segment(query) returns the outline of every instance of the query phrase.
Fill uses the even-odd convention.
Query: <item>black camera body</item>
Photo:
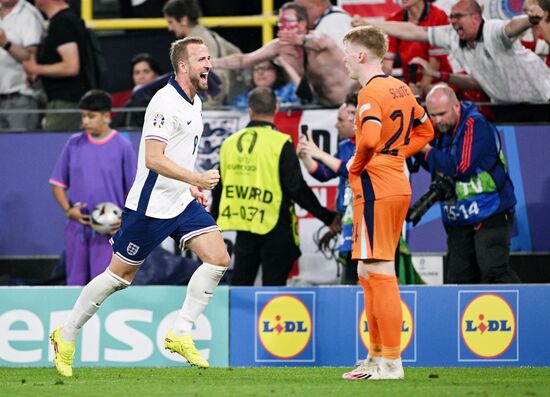
[[[407,214],[406,220],[413,223],[413,227],[419,222],[424,214],[438,201],[451,201],[456,200],[455,186],[453,179],[446,175],[436,174],[431,183],[428,191],[422,196],[412,205]]]

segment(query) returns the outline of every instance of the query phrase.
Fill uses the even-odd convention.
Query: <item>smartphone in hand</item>
[[[309,141],[309,137],[308,132],[309,128],[308,125],[304,124],[300,126],[300,132],[304,139],[308,141]],[[301,136],[300,141],[302,138]]]

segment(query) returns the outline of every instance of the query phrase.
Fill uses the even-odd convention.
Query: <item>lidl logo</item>
[[[415,327],[416,321],[416,291],[401,291],[401,303],[403,318],[401,328],[401,351],[403,361],[416,361]],[[356,360],[364,359],[367,355],[370,343],[369,334],[369,328],[364,309],[364,294],[362,291],[357,293],[357,304],[356,302],[358,320],[357,327],[358,327],[357,354]]]
[[[277,293],[265,293],[256,294],[257,333],[256,342],[256,361],[314,361],[314,355],[313,330],[314,322],[313,317],[315,292],[304,292],[281,295]]]
[[[459,291],[460,317],[460,330],[461,340],[459,352],[459,361],[515,361],[519,359],[517,337],[518,323],[517,319],[518,291],[481,292],[471,291]]]
[[[413,332],[413,326],[412,315],[410,310],[406,303],[401,302],[403,318],[401,329],[401,351],[403,352],[408,346],[412,338]],[[370,347],[370,343],[368,324],[365,312],[363,309],[360,320],[360,331],[359,329],[361,340],[367,351]]]

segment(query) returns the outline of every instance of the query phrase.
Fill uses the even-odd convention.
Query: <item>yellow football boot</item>
[[[63,340],[61,334],[61,327],[57,327],[50,336],[51,343],[53,347],[54,353],[54,364],[59,374],[66,377],[70,377],[73,375],[72,366],[75,350],[75,342],[68,342]]]
[[[171,351],[179,354],[187,360],[191,365],[196,366],[200,368],[208,368],[209,364],[200,354],[197,349],[191,337],[189,336],[175,336],[172,331],[169,331],[164,340],[165,348]]]

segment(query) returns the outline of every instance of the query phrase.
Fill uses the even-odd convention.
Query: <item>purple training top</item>
[[[83,132],[72,135],[65,145],[51,175],[49,182],[54,185],[67,189],[68,197],[71,205],[79,202],[87,204],[87,209],[90,213],[100,202],[113,202],[123,209],[127,194],[134,180],[136,171],[136,154],[132,146],[128,141],[113,130],[107,137],[98,140]]]

